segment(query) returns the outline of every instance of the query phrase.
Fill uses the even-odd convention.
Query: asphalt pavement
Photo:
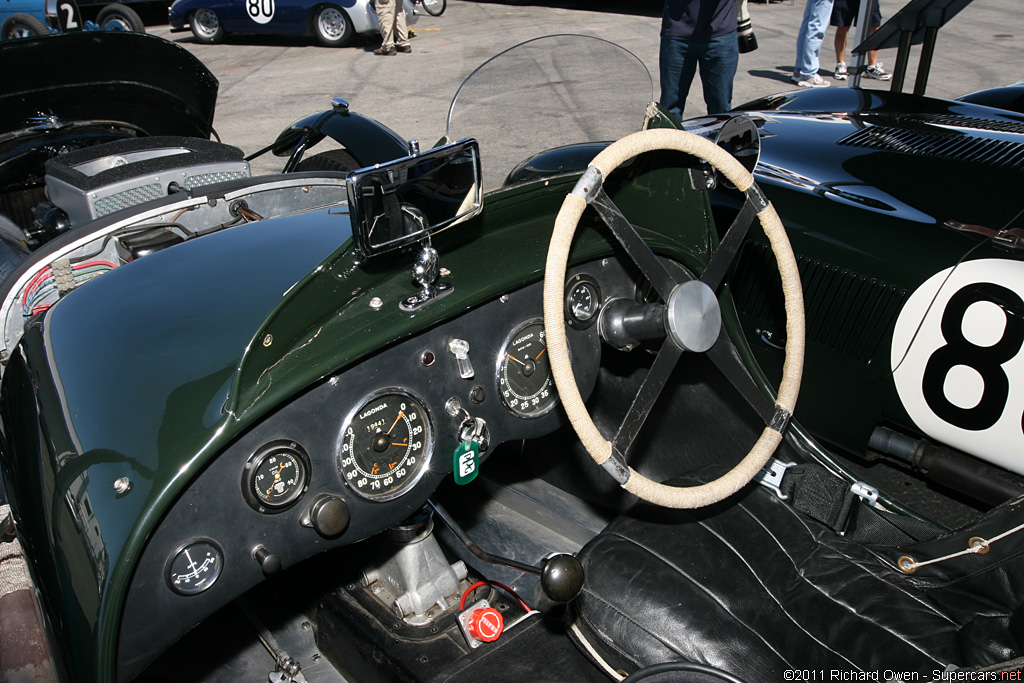
[[[329,108],[331,97],[344,97],[354,110],[385,123],[401,135],[431,143],[443,135],[448,104],[462,81],[475,67],[499,52],[529,38],[559,33],[576,33],[601,37],[627,48],[648,66],[656,89],[661,0],[528,2],[514,1],[449,0],[447,11],[439,17],[420,14],[412,53],[386,57],[372,55],[380,40],[370,35],[348,48],[321,48],[313,38],[231,35],[224,45],[195,44],[190,32],[173,32],[166,26],[150,26],[148,31],[181,44],[199,57],[221,82],[215,125],[221,139],[250,153],[270,143],[287,124],[309,113]],[[975,0],[940,30],[926,94],[946,98],[1024,80],[1024,2],[1020,0]],[[734,87],[734,105],[795,87],[789,80],[794,61],[796,36],[805,4],[803,0],[748,4],[759,49],[741,56]],[[705,114],[698,78],[691,89],[684,114],[691,118]],[[834,66],[833,29],[829,29],[822,51],[822,76],[830,77]],[[280,171],[281,160],[265,157],[253,164],[255,173]],[[904,90],[912,90],[921,48],[913,49]],[[884,21],[904,5],[904,0],[879,0]],[[896,61],[896,49],[881,51],[881,61],[890,69]],[[518,111],[508,111],[510,117],[530,117],[530,102],[522,102]],[[864,80],[861,87],[888,90],[890,83]]]

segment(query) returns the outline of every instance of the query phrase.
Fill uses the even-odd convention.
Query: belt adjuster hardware
[[[754,477],[754,481],[773,491],[780,500],[788,500],[789,496],[783,493],[780,487],[783,478],[787,470],[797,464],[790,462],[784,462],[773,457],[763,469]]]
[[[874,507],[879,497],[879,491],[878,489],[863,482],[856,482],[849,487],[851,492],[869,505]]]

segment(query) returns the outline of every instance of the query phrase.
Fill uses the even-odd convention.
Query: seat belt
[[[796,510],[820,522],[838,534],[857,542],[889,546],[900,546],[934,537],[944,530],[926,522],[875,508],[878,497],[878,490],[862,481],[851,484],[817,463],[788,463],[772,458],[755,478],[757,482],[773,491],[780,500],[786,501]]]

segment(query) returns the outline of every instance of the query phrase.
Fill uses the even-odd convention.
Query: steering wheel
[[[544,285],[544,317],[551,368],[560,398],[575,432],[594,461],[606,469],[624,489],[646,501],[669,508],[695,508],[719,502],[749,483],[767,462],[780,442],[796,403],[802,372],[804,348],[804,313],[802,292],[795,258],[779,216],[742,165],[717,145],[697,135],[673,129],[653,129],[635,133],[614,143],[598,155],[565,200],[557,215],[547,255]],[[787,320],[784,368],[774,410],[753,448],[730,472],[706,484],[679,488],[654,482],[626,465],[624,456],[683,352],[707,352],[725,345],[717,343],[720,337],[728,338],[721,325],[721,314],[716,293],[755,213],[769,239],[781,275]],[[666,303],[663,319],[666,337],[615,438],[611,442],[598,431],[582,400],[571,366],[564,321],[564,286],[569,249],[581,215],[588,204],[594,206],[625,250]],[[650,249],[604,191],[602,182],[621,164],[641,154],[658,150],[677,150],[707,161],[747,196],[743,207],[698,280],[679,282]]]

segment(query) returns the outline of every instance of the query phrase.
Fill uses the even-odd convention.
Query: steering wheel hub
[[[681,283],[674,288],[667,303],[666,316],[666,326],[671,337],[680,348],[688,352],[704,353],[714,345],[720,335],[722,319],[719,302],[713,290],[706,284],[698,279]]]

